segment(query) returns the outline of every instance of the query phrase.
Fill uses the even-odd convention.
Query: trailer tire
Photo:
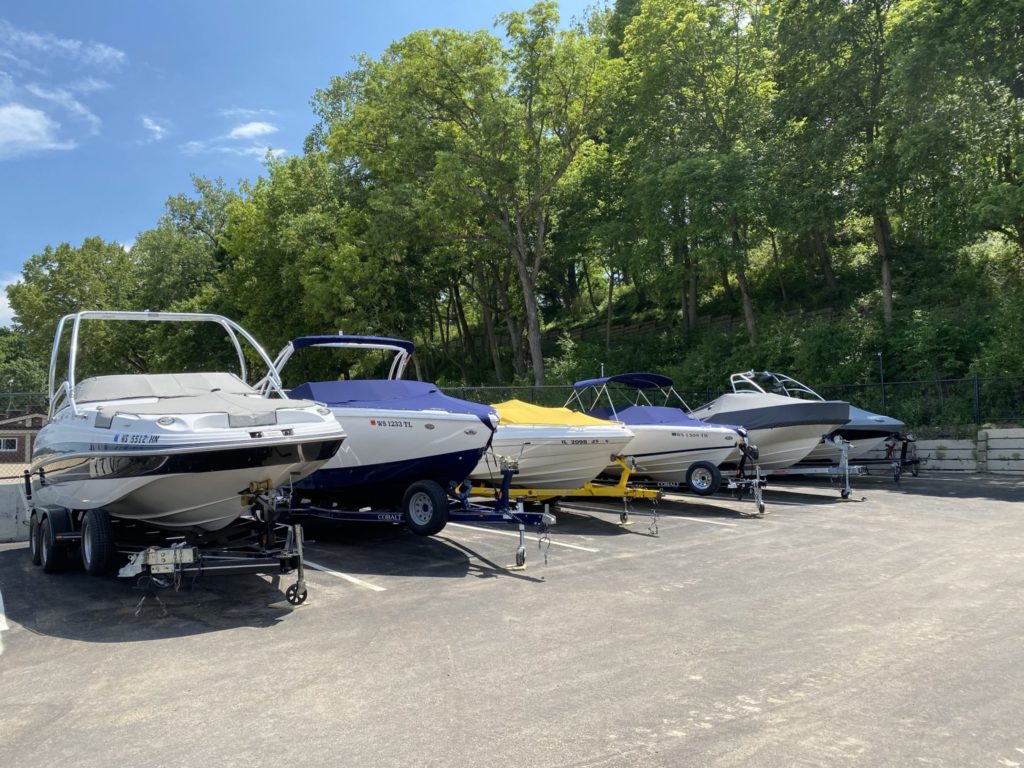
[[[693,493],[700,496],[711,496],[717,492],[721,483],[721,474],[714,464],[704,461],[692,463],[688,469],[686,475],[686,484]]]
[[[82,526],[81,550],[83,567],[89,575],[106,575],[113,570],[116,551],[114,540],[113,528],[109,514],[101,509],[90,509],[85,514]]]
[[[46,515],[40,523],[39,538],[39,545],[40,563],[45,573],[55,573],[67,568],[71,560],[66,545],[56,542],[56,534],[68,532],[71,528],[69,516],[64,511],[53,511]]]
[[[439,532],[447,525],[449,504],[446,492],[437,482],[427,480],[413,483],[409,486],[404,495],[402,504],[403,518],[407,526],[415,533],[422,536],[430,536]]]
[[[31,515],[30,522],[29,540],[30,548],[30,556],[32,564],[37,566],[41,564],[40,549],[40,527],[38,515],[33,511]]]

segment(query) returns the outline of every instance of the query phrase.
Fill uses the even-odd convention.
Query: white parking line
[[[342,579],[359,586],[378,592],[386,591],[386,588],[364,581],[358,578],[332,569],[305,559],[304,565],[315,570],[329,574]]]
[[[519,532],[504,531],[500,531],[478,526],[449,522],[446,527],[456,527],[483,533],[489,533],[499,535],[519,537]],[[553,545],[587,552],[596,553],[601,551],[598,549],[581,546],[558,541],[551,539],[550,542]],[[531,542],[538,542],[537,538],[527,537]]]
[[[3,651],[2,632],[9,629],[6,619],[4,605],[2,597],[2,593],[0,593],[0,655],[2,655]]]
[[[680,519],[709,524],[730,527],[737,527],[737,523],[731,523],[700,518],[683,516],[670,515],[666,515],[665,518],[672,519]]]

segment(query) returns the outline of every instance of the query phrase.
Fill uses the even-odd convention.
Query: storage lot
[[[21,767],[62,765],[246,766],[280,764],[308,766],[1024,766],[1024,480],[926,475],[895,486],[888,476],[859,477],[850,502],[821,480],[771,485],[765,518],[744,517],[753,505],[727,497],[661,503],[660,536],[648,536],[648,521],[635,506],[632,526],[617,526],[619,506],[588,501],[564,505],[546,563],[533,543],[525,572],[504,570],[514,558],[513,528],[448,527],[438,538],[421,539],[396,526],[361,525],[314,531],[308,559],[333,571],[308,572],[310,600],[297,610],[283,607],[282,589],[295,579],[248,576],[203,580],[192,590],[146,597],[129,584],[73,573],[48,576],[30,565],[26,544],[0,545],[0,589],[7,618],[0,621],[0,764]]]

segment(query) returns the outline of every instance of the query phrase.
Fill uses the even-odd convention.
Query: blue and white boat
[[[407,491],[417,482],[432,481],[443,489],[465,481],[490,443],[499,420],[493,408],[444,395],[433,383],[401,379],[415,345],[411,341],[382,337],[338,334],[298,337],[284,347],[273,364],[288,386],[287,364],[299,350],[357,350],[364,353],[382,352],[391,358],[386,378],[376,379],[306,381],[290,386],[290,397],[309,399],[326,405],[346,431],[346,439],[337,453],[316,472],[295,485],[296,490],[311,500],[341,499],[347,506],[388,506],[402,503]],[[294,362],[288,372],[301,370]]]
[[[687,485],[695,492],[703,494],[714,493],[721,478],[716,468],[744,443],[745,431],[737,426],[710,424],[694,418],[682,398],[676,391],[670,377],[654,373],[628,373],[579,381],[574,384],[574,393],[570,400],[591,416],[622,422],[635,434],[622,453],[635,460],[635,475],[661,482]],[[606,469],[607,474],[618,474],[621,470],[619,465],[613,464]]]

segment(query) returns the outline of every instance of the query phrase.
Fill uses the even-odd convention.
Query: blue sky
[[[191,191],[190,176],[220,177],[231,184],[261,175],[266,152],[298,154],[314,119],[308,103],[315,90],[351,68],[356,54],[379,55],[391,42],[418,28],[491,29],[498,13],[530,7],[532,0],[354,1],[182,0],[169,1],[83,0],[0,2],[0,284],[17,281],[23,261],[49,244],[78,243],[90,235],[127,244],[157,223],[169,195]],[[582,15],[593,0],[561,0],[562,21]],[[5,294],[0,293],[0,325],[10,321]]]

